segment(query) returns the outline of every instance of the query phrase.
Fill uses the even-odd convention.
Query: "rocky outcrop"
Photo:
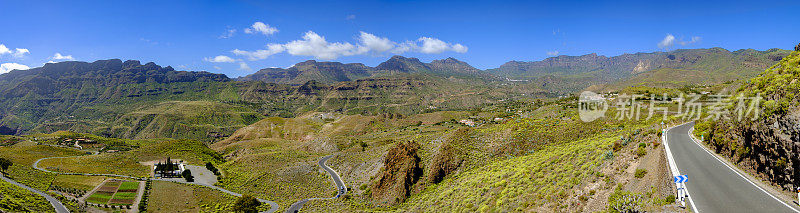
[[[371,68],[360,63],[351,63],[345,64],[337,62],[320,62],[313,60],[309,60],[304,62],[298,63],[291,67],[285,69],[281,68],[268,68],[260,70],[258,72],[236,79],[242,81],[261,81],[269,83],[285,83],[297,85],[310,81],[316,81],[329,84],[344,81],[349,81],[364,78],[370,76]]]
[[[761,73],[758,77],[751,79],[739,89],[741,95],[748,97],[753,97],[757,94],[765,99],[760,105],[760,116],[753,121],[747,117],[741,120],[737,119],[736,114],[729,115],[732,119],[716,121],[707,121],[699,123],[695,127],[697,131],[708,139],[706,143],[710,145],[716,152],[728,157],[740,167],[785,190],[793,190],[800,185],[800,99],[795,95],[800,91],[797,82],[800,77],[800,52],[793,52],[777,64]]]
[[[785,190],[793,190],[800,185],[800,141],[800,108],[795,107],[787,114],[778,114],[756,121],[741,122],[723,121],[715,124],[709,136],[712,140],[708,142],[715,151],[730,158],[740,167]]]
[[[418,143],[414,141],[400,142],[390,149],[384,159],[384,167],[371,187],[373,201],[377,202],[378,205],[392,205],[403,202],[411,193],[413,185],[419,180],[422,175],[422,169],[420,163],[421,158],[417,155],[417,151],[420,147]]]
[[[591,82],[581,78],[577,82],[584,83],[584,88],[595,83],[609,83],[623,79],[635,77],[639,74],[666,68],[685,70],[700,70],[712,77],[716,77],[720,73],[725,74],[730,72],[730,77],[717,80],[719,83],[743,76],[753,76],[790,53],[786,50],[774,49],[763,51],[748,49],[731,51],[721,48],[710,48],[708,49],[681,49],[668,52],[661,52],[626,54],[610,57],[601,56],[596,54],[590,54],[579,56],[560,56],[552,57],[539,61],[510,61],[495,69],[485,70],[490,73],[511,78],[520,78],[531,79],[549,75],[556,76],[574,76],[591,77]]]
[[[435,184],[440,182],[447,176],[456,172],[465,160],[466,154],[465,148],[468,147],[465,140],[468,140],[470,129],[468,128],[463,128],[456,131],[444,138],[438,149],[432,158],[430,165],[427,166],[428,170],[426,177],[427,183]]]

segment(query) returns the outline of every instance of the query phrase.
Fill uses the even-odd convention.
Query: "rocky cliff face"
[[[24,81],[27,79],[40,79],[35,81],[51,81],[54,83],[68,85],[79,85],[84,83],[88,83],[106,85],[114,85],[132,83],[143,83],[147,82],[162,83],[205,81],[226,81],[230,80],[224,74],[216,74],[205,72],[198,72],[176,71],[170,66],[162,67],[152,62],[146,64],[142,64],[138,61],[134,60],[130,60],[123,62],[118,59],[111,59],[107,60],[99,60],[91,63],[75,61],[71,61],[56,63],[48,63],[41,67],[25,70],[14,71],[0,76],[0,85],[4,86],[8,86],[4,83],[18,81]]]
[[[398,143],[388,152],[384,159],[384,167],[376,181],[371,187],[373,201],[380,205],[392,205],[403,202],[411,193],[413,185],[419,180],[422,175],[422,170],[420,164],[420,158],[417,154],[417,150],[421,147],[414,141]]]
[[[684,49],[667,52],[660,52],[627,54],[611,57],[600,56],[596,54],[590,54],[579,56],[560,56],[548,58],[541,61],[533,61],[527,62],[513,61],[503,64],[499,68],[486,70],[491,73],[514,78],[532,78],[549,75],[558,76],[591,76],[594,80],[608,82],[633,76],[637,74],[653,70],[666,68],[709,71],[723,71],[727,73],[745,74],[744,76],[751,77],[788,54],[787,50],[774,49],[759,51],[751,49],[736,50],[732,52],[722,48],[711,48],[709,49]]]
[[[337,62],[318,62],[313,60],[309,60],[304,62],[298,63],[291,67],[286,69],[278,68],[268,68],[260,70],[256,73],[239,78],[236,80],[245,81],[261,81],[269,83],[277,83],[300,84],[310,81],[316,81],[329,84],[344,81],[349,81],[370,76],[371,68],[359,63],[351,63],[345,64]]]
[[[696,133],[704,136],[708,144],[717,152],[731,159],[740,167],[785,190],[793,190],[800,185],[800,100],[796,95],[800,90],[798,82],[800,78],[800,52],[795,51],[791,54],[740,88],[739,94],[751,97],[760,94],[764,99],[760,106],[761,114],[756,120],[745,119],[741,121],[737,119],[701,122],[696,125]],[[731,114],[730,117],[736,118],[736,114]]]
[[[441,182],[447,176],[456,172],[465,160],[467,154],[465,148],[471,130],[467,128],[462,128],[444,138],[437,151],[433,154],[433,158],[427,168],[428,172],[426,174],[427,183],[435,184]]]
[[[800,109],[794,108],[790,114],[780,115],[775,115],[753,122],[733,122],[727,121],[714,124],[708,138],[710,138],[709,145],[718,153],[727,157],[733,161],[741,168],[785,190],[792,190],[800,185],[800,142]]]

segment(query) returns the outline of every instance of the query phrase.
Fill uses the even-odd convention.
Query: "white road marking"
[[[723,161],[704,146],[700,144],[696,138],[691,134],[694,129],[694,127],[692,127],[687,133],[695,144],[700,147],[707,153],[712,156],[717,160],[728,168],[743,179],[750,183],[757,188],[768,195],[772,198],[778,201],[787,207],[795,211],[800,213],[800,211],[795,208],[792,206],[784,202],[783,200],[779,199],[756,184],[736,170]]]
[[[674,126],[667,129],[666,130],[662,135],[667,156],[673,175],[673,176],[677,176],[681,174],[680,173],[669,148],[667,134]],[[690,193],[689,188],[685,183],[684,185],[684,191],[685,189],[687,196],[688,194],[688,199],[693,209],[692,210],[699,213],[700,212],[699,208],[693,201],[693,197]],[[686,124],[686,123],[682,124],[677,126],[680,126]]]

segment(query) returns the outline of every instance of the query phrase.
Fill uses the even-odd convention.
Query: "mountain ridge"
[[[288,68],[268,68],[262,69],[252,74],[234,79],[240,81],[261,81],[269,83],[282,83],[295,85],[299,85],[312,80],[323,83],[330,84],[340,82],[357,80],[372,77],[386,76],[396,74],[409,74],[420,73],[436,75],[446,77],[452,76],[485,78],[492,76],[479,69],[473,67],[467,63],[451,57],[439,60],[434,60],[429,63],[422,62],[417,58],[412,58],[396,55],[374,67],[370,67],[360,63],[322,62],[311,60],[298,63]]]

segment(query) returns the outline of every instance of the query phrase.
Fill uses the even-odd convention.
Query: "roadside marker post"
[[[685,184],[688,180],[688,176],[686,175],[678,175],[680,176],[675,176],[674,175],[673,180],[676,184],[677,190],[677,195],[676,199],[680,202],[682,207],[686,208],[685,198],[689,196],[686,192]]]

